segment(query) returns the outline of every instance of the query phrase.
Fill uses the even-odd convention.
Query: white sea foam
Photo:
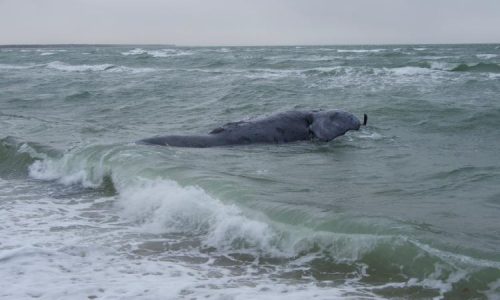
[[[108,64],[86,65],[87,64],[79,65],[72,65],[68,64],[58,61],[47,63],[46,67],[48,68],[66,72],[98,72],[102,71],[109,72],[118,72],[133,73],[137,73],[152,72],[157,70],[153,68],[137,68],[122,66],[117,66],[112,64]]]
[[[27,69],[32,68],[36,65],[18,65],[4,64],[0,64],[0,69],[10,69],[14,70],[17,69]]]
[[[225,53],[231,52],[231,49],[227,48],[219,48],[221,49],[217,49],[216,52]]]
[[[31,177],[42,180],[58,180],[62,184],[66,184],[66,185],[79,183],[86,187],[96,187],[101,183],[92,181],[88,176],[84,169],[74,171],[64,175],[60,174],[64,171],[65,166],[59,162],[50,159],[48,160],[43,160],[35,161],[29,168],[29,173]]]
[[[419,67],[405,66],[407,67],[402,67],[389,69],[390,71],[396,75],[403,76],[409,76],[421,74],[429,74],[433,72],[433,70],[426,68]]]
[[[364,132],[360,134],[359,133],[358,137],[363,139],[367,139],[378,140],[384,139],[384,136],[376,132]]]
[[[124,52],[121,53],[121,54],[126,56],[131,55],[139,55],[147,53],[147,51],[143,49],[139,48],[137,48]]]
[[[39,54],[42,56],[46,56],[53,55],[56,53],[52,52],[43,52]]]
[[[144,241],[142,236],[149,234],[180,233],[184,236],[199,236],[206,246],[216,247],[219,254],[234,251],[292,256],[275,246],[281,236],[265,217],[252,214],[252,218],[234,205],[224,204],[198,187],[190,186],[184,187],[170,180],[160,179],[155,180],[139,179],[126,183],[116,179],[119,195],[100,199],[71,201],[69,205],[67,199],[40,198],[39,193],[21,197],[22,201],[15,201],[7,208],[3,206],[0,215],[5,224],[0,229],[0,234],[7,238],[0,249],[0,276],[5,279],[2,293],[5,297],[19,299],[35,297],[39,299],[75,298],[166,299],[178,299],[186,297],[202,298],[209,296],[224,299],[300,299],[314,297],[318,299],[349,299],[349,294],[375,297],[371,292],[358,289],[355,284],[336,287],[327,285],[319,286],[313,281],[292,283],[286,279],[269,281],[267,276],[257,276],[258,266],[245,266],[237,273],[213,263],[208,255],[208,263],[194,264],[170,259],[162,260],[156,256],[142,255],[138,256],[133,252],[139,249]],[[87,167],[78,172],[78,163],[72,162],[75,156],[67,155],[63,159],[45,160],[46,166],[40,169],[42,163],[36,162],[31,169],[35,178],[49,180],[57,179],[64,184],[85,183],[92,175],[83,175],[75,181],[74,174],[89,172]],[[205,259],[206,254],[185,247],[177,253],[167,250],[157,255],[188,255]],[[95,206],[111,200],[116,204],[106,210],[99,209]],[[331,243],[331,239],[327,235],[314,237],[315,242]],[[16,194],[30,192],[25,187],[19,186],[19,190],[9,192]],[[290,248],[296,251],[303,250],[306,242]],[[276,272],[286,272],[288,265],[277,267]],[[103,159],[91,168],[106,164]],[[164,243],[175,242],[163,237]],[[304,256],[298,263],[308,261]],[[0,188],[4,194],[4,185],[0,183]]]
[[[186,51],[175,49],[167,49],[151,50],[147,50],[140,48],[137,48],[124,52],[121,54],[126,56],[133,55],[148,55],[157,58],[173,57],[178,56],[182,56],[191,55],[194,53],[190,51]]]
[[[351,292],[373,297],[371,290],[394,287],[403,288],[418,286],[439,290],[442,295],[451,289],[454,283],[462,279],[467,266],[489,267],[490,261],[479,262],[464,256],[452,255],[400,237],[364,234],[344,234],[276,223],[260,213],[218,199],[197,186],[183,186],[176,182],[165,178],[150,179],[129,171],[123,160],[130,161],[134,154],[103,147],[91,147],[80,151],[67,152],[62,158],[37,160],[30,168],[30,176],[43,180],[54,180],[67,185],[79,184],[90,187],[97,187],[106,175],[111,176],[118,194],[111,197],[77,202],[68,206],[68,200],[46,199],[34,196],[33,201],[27,200],[12,203],[6,211],[0,210],[0,219],[7,220],[9,214],[16,214],[12,222],[0,229],[14,235],[0,252],[0,275],[11,280],[5,294],[20,298],[34,295],[43,299],[55,298],[63,294],[84,298],[88,296],[155,299],[160,297],[175,298],[184,295],[197,298],[207,295],[219,295],[241,299],[292,298],[298,295],[307,298],[317,294],[319,299],[332,299],[326,291],[343,298]],[[361,288],[356,284],[322,288],[313,280],[286,285],[286,280],[277,279],[271,284],[266,276],[256,276],[259,266],[244,266],[249,269],[234,275],[230,270],[213,263],[214,255],[199,251],[197,247],[166,248],[146,255],[137,255],[144,241],[144,236],[152,235],[164,243],[177,243],[167,237],[171,234],[199,241],[202,249],[209,249],[218,256],[233,252],[259,256],[288,259],[293,263],[276,266],[275,274],[307,268],[308,263],[319,256],[313,249],[321,249],[322,256],[326,253],[337,261],[354,264],[383,244],[398,249],[411,245],[454,266],[456,261],[460,266],[448,276],[440,276],[438,264],[434,270],[436,274],[419,280],[411,279],[403,283],[388,283],[383,286]],[[194,265],[172,259],[179,256],[203,259],[204,263]],[[108,202],[115,203],[106,210],[99,210],[91,205]],[[47,282],[33,280],[33,276],[39,276],[43,271],[47,277]],[[154,289],[154,285],[165,280],[173,284]],[[47,289],[49,280],[60,282],[56,287]],[[378,139],[375,135],[368,133],[367,138]],[[361,271],[357,279],[366,275]],[[444,272],[451,272],[447,266]]]
[[[67,64],[59,61],[55,61],[47,64],[47,67],[53,69],[69,72],[79,72],[98,71],[102,71],[110,69],[114,67],[114,65],[110,64],[87,65],[86,64],[80,65],[73,65]]]
[[[378,53],[384,51],[386,51],[386,49],[337,49],[337,52],[342,53]]]
[[[498,55],[496,54],[477,54],[476,57],[478,58],[487,60],[498,57]]]
[[[292,257],[314,245],[321,245],[327,249],[335,240],[346,247],[336,248],[332,254],[340,259],[357,260],[372,249],[382,237],[358,235],[353,236],[303,230],[291,232],[256,212],[245,210],[232,204],[225,204],[218,199],[209,195],[201,188],[194,186],[184,187],[169,179],[146,179],[139,177],[130,177],[122,173],[118,167],[113,168],[109,161],[112,150],[101,152],[97,148],[92,151],[69,153],[58,159],[47,159],[35,161],[29,168],[30,176],[37,179],[55,181],[67,185],[81,184],[85,187],[97,187],[101,185],[105,176],[111,175],[119,195],[118,204],[125,218],[141,225],[143,231],[153,233],[188,233],[200,235],[205,244],[219,249],[237,249],[281,257]],[[130,159],[127,155],[123,159]],[[101,157],[95,161],[96,156]]]
[[[185,249],[178,252],[166,249],[158,255],[202,256],[208,262],[192,264],[151,255],[137,255],[134,251],[140,249],[142,242],[141,235],[134,234],[134,225],[115,218],[117,213],[135,221],[138,216],[144,216],[142,230],[150,231],[149,224],[163,232],[170,226],[178,227],[188,235],[193,234],[189,229],[198,228],[202,232],[208,230],[192,223],[180,222],[164,222],[172,218],[183,220],[190,211],[194,210],[192,217],[203,219],[208,215],[222,230],[221,237],[234,236],[234,230],[246,229],[254,236],[263,232],[248,219],[240,218],[241,214],[237,209],[226,214],[217,212],[223,205],[200,190],[182,187],[172,182],[158,181],[143,181],[142,192],[129,195],[129,199],[110,198],[118,202],[118,206],[129,205],[133,206],[122,211],[98,209],[94,206],[111,199],[97,199],[69,204],[67,199],[40,198],[37,194],[30,199],[14,202],[6,209],[0,210],[0,216],[4,222],[0,232],[5,239],[0,250],[0,275],[3,279],[2,297],[16,299],[35,298],[42,299],[75,298],[164,299],[202,298],[209,297],[219,299],[356,299],[362,298],[379,299],[371,290],[387,287],[427,286],[445,291],[462,277],[457,272],[445,282],[437,279],[411,280],[404,283],[390,283],[383,286],[369,287],[357,284],[356,278],[343,285],[324,283],[319,285],[314,280],[268,279],[273,273],[297,270],[311,258],[304,257],[294,261],[291,266],[275,266],[275,270],[266,270],[264,275],[258,274],[258,266],[249,265],[236,272],[216,264],[208,257]],[[144,214],[144,207],[159,206],[160,212],[155,216]],[[338,240],[333,243],[335,251],[340,250],[347,240]],[[168,244],[174,242],[162,236],[158,241]],[[216,221],[219,214],[232,226],[222,224],[225,220]],[[25,187],[19,186],[20,191],[27,192]],[[354,248],[353,253],[359,252],[364,246],[358,249]],[[325,233],[324,240],[332,242]],[[167,213],[165,218],[159,213]]]
[[[67,50],[65,49],[49,49],[45,48],[47,49],[37,49],[34,51],[39,52],[67,52]]]
[[[304,61],[309,61],[313,62],[318,61],[329,61],[337,59],[343,59],[343,57],[341,56],[335,56],[327,55],[329,56],[321,55],[302,55],[299,57],[288,55],[280,55],[278,56],[273,56],[265,58],[274,62],[272,63],[279,62],[295,61],[299,62]]]
[[[154,233],[171,232],[181,232],[205,235],[205,241],[208,245],[220,248],[231,248],[238,240],[244,240],[247,246],[271,253],[277,253],[272,240],[276,238],[276,234],[270,226],[264,221],[253,220],[245,217],[242,211],[233,205],[226,205],[207,194],[202,189],[195,187],[182,187],[170,180],[149,180],[139,179],[133,182],[124,182],[117,178],[114,183],[120,194],[119,203],[124,217],[139,223],[145,231]],[[75,161],[75,156],[67,155],[60,159],[53,160],[49,159],[36,161],[29,167],[30,175],[34,178],[44,180],[56,180],[64,185],[80,184],[86,187],[98,187],[102,182],[102,178],[107,174],[111,174],[111,169],[103,162],[107,154],[104,153],[101,160],[95,165],[83,160],[79,162]]]
[[[158,69],[152,68],[144,68],[146,67],[141,68],[133,67],[120,66],[116,66],[112,68],[105,70],[108,72],[117,72],[134,73],[145,73],[158,71]]]
[[[302,76],[300,70],[287,70],[265,69],[253,69],[252,72],[246,72],[248,71],[241,72],[245,77],[253,79],[277,79],[284,78],[292,76]]]
[[[216,268],[201,266],[193,268],[174,262],[143,259],[128,260],[124,258],[102,250],[92,248],[89,243],[85,247],[74,245],[75,254],[55,250],[39,253],[35,250],[27,251],[32,255],[20,255],[16,258],[4,261],[0,273],[3,279],[2,296],[11,299],[121,299],[267,299],[357,299],[361,296],[367,299],[382,299],[370,293],[352,286],[333,287],[329,286],[320,287],[313,283],[297,283],[292,285],[275,280],[269,281],[266,276],[258,277],[251,274],[223,274]],[[9,252],[23,251],[15,249]]]
[[[122,190],[119,203],[126,217],[142,224],[142,228],[147,232],[160,233],[170,232],[203,235],[205,244],[220,249],[230,249],[239,248],[237,243],[245,243],[245,248],[250,248],[272,254],[279,255],[278,251],[274,246],[278,236],[266,221],[247,218],[240,209],[233,205],[227,205],[208,195],[204,190],[194,186],[182,187],[175,182],[166,180],[159,180],[151,181],[147,180],[133,186]]]
[[[313,61],[311,62],[318,61],[329,61],[342,58],[341,56],[324,56],[313,55],[309,56],[304,56],[300,58],[295,58],[290,60],[299,61]]]

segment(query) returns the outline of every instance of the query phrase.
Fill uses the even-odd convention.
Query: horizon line
[[[354,43],[350,44],[346,43],[342,43],[308,44],[271,44],[267,45],[263,44],[247,45],[226,45],[222,44],[206,45],[188,45],[190,44],[181,45],[170,43],[39,43],[41,44],[36,43],[4,44],[0,44],[0,47],[4,48],[13,47],[11,48],[50,46],[71,46],[75,47],[94,46],[112,47],[127,46],[157,46],[180,47],[306,47],[329,46],[392,46],[415,45],[425,45],[429,46],[436,45],[493,45],[500,44],[500,42],[470,42],[466,43],[460,42],[454,42],[448,43],[442,42],[444,43]]]

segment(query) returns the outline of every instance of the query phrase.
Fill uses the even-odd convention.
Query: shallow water
[[[500,45],[402,45],[396,46],[236,47],[191,48],[156,46],[44,46],[0,48],[0,218],[0,274],[6,284],[0,291],[0,298],[197,299],[208,297],[215,299],[402,299],[499,299],[500,291],[500,162],[497,157],[500,150]],[[307,110],[338,108],[369,117],[368,126],[328,143],[310,141],[279,145],[254,145],[200,149],[138,146],[133,141],[158,134],[175,133],[204,133],[227,122],[250,119],[293,109]]]

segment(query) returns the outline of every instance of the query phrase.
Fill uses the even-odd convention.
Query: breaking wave
[[[340,53],[379,53],[387,50],[385,49],[337,49],[337,52]]]
[[[478,58],[487,60],[498,57],[498,55],[496,54],[477,54],[476,57],[478,57]]]
[[[67,64],[59,61],[55,61],[47,64],[46,66],[47,68],[65,72],[100,72],[104,71],[111,72],[123,72],[136,73],[151,72],[156,70],[152,68],[135,68],[131,67],[121,66],[110,64],[104,64],[88,65],[84,64],[80,65],[75,65]]]
[[[47,64],[47,68],[55,69],[60,71],[75,72],[99,71],[102,71],[109,70],[116,67],[115,66],[111,64],[85,65],[87,64],[79,65],[73,65],[67,64],[59,61],[55,61]]]
[[[91,146],[78,150],[72,150],[61,156],[52,154],[42,147],[13,141],[9,138],[2,141],[0,150],[2,169],[19,170],[28,170],[29,176],[37,180],[50,181],[66,185],[80,185],[87,188],[101,188],[106,185],[117,193],[113,198],[122,219],[135,224],[140,231],[150,234],[178,234],[201,243],[200,253],[209,249],[215,253],[235,252],[258,258],[285,260],[299,269],[309,269],[313,278],[324,278],[323,271],[325,267],[334,275],[337,269],[352,269],[358,281],[362,282],[380,274],[393,273],[398,280],[375,285],[371,288],[378,293],[396,288],[409,289],[416,287],[428,289],[437,297],[453,292],[463,286],[474,286],[475,276],[499,277],[500,267],[497,263],[456,254],[437,249],[418,241],[395,235],[386,235],[363,233],[339,233],[333,228],[326,230],[300,224],[290,225],[273,220],[272,215],[244,207],[231,200],[222,201],[197,185],[182,185],[174,180],[158,175],[151,176],[149,171],[141,169],[141,161],[134,161],[134,157],[141,157],[139,146]],[[412,268],[418,264],[418,271]]]
[[[194,53],[190,51],[185,51],[174,49],[169,49],[151,50],[147,50],[139,48],[137,48],[124,52],[120,54],[127,56],[148,56],[156,58],[164,58],[169,57],[184,56],[191,55]]]
[[[499,64],[491,63],[480,63],[476,64],[461,64],[452,69],[451,70],[451,71],[456,72],[481,72],[496,73],[500,73],[500,66]]]

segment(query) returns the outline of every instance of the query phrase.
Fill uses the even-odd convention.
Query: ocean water
[[[461,299],[500,299],[500,45],[405,45],[383,46],[245,47],[100,46],[58,46],[0,47],[0,299]],[[136,145],[134,141],[159,134],[202,134],[227,122],[256,118],[294,109],[344,109],[369,118],[368,126],[327,143],[308,141],[277,145],[255,145],[194,149]]]

